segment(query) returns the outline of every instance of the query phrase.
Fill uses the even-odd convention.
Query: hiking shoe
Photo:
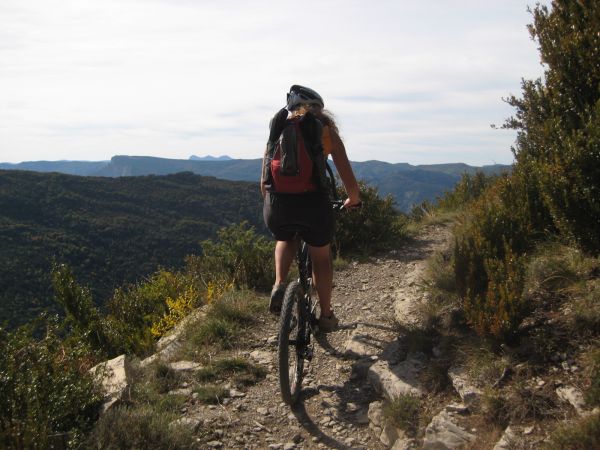
[[[284,294],[285,294],[286,286],[284,283],[280,283],[273,286],[271,293],[270,301],[269,306],[269,312],[275,315],[279,315],[281,311]]]
[[[336,315],[332,312],[330,317],[326,317],[322,315],[319,319],[318,326],[320,331],[325,333],[333,331],[337,328],[339,323],[339,319],[335,316]]]

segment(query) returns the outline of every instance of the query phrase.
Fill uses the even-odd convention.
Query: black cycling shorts
[[[307,244],[316,247],[321,247],[331,243],[334,231],[335,221],[331,203],[328,195],[320,192],[313,192],[301,194],[281,194],[267,193],[264,200],[263,215],[265,223],[277,241],[292,241],[297,233]]]

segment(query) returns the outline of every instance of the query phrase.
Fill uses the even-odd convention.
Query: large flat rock
[[[458,367],[453,367],[448,370],[448,375],[452,383],[454,388],[460,396],[464,403],[468,406],[476,407],[479,403],[483,392],[473,382],[464,368],[456,366]]]
[[[452,418],[446,410],[444,410],[435,416],[427,427],[423,444],[422,449],[431,450],[451,450],[461,448],[475,441],[475,436],[453,422]]]
[[[370,367],[368,373],[368,378],[374,388],[390,399],[394,399],[404,395],[422,396],[424,392],[418,380],[418,374],[424,366],[423,359],[418,355],[409,355],[406,360],[393,365],[390,361],[382,360],[377,362]]]

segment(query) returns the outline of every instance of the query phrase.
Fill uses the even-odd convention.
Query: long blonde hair
[[[324,109],[317,105],[311,104],[301,104],[291,112],[293,117],[301,116],[309,112],[313,113],[318,119],[322,122],[323,126],[328,126],[338,134],[339,134],[339,130],[335,120],[335,116],[328,110]]]

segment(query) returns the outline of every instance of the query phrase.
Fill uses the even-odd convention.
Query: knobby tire
[[[304,364],[305,345],[303,345],[306,331],[306,321],[300,306],[303,294],[303,290],[299,282],[295,281],[288,285],[284,296],[279,325],[279,344],[278,353],[280,389],[283,401],[289,405],[293,405],[298,400],[301,388]],[[296,318],[296,324],[293,323]]]

